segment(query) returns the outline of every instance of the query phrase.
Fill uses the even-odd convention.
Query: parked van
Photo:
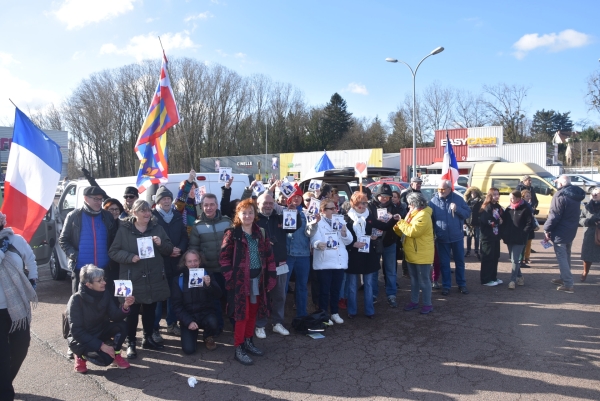
[[[77,208],[83,207],[83,191],[91,184],[85,179],[68,181],[59,200],[56,212],[56,238],[58,238],[62,229],[64,221],[68,213]],[[122,203],[124,203],[123,195],[126,187],[135,185],[137,176],[128,177],[97,179],[97,184],[106,192],[109,197],[118,199]],[[196,179],[199,186],[206,186],[206,193],[213,193],[217,198],[217,203],[220,204],[223,183],[218,181],[219,173],[197,173]],[[50,265],[51,274],[53,279],[58,280],[64,279],[68,271],[68,260],[66,255],[59,246],[56,246],[53,253],[53,259]],[[245,187],[249,186],[249,176],[245,174],[233,174],[234,178],[232,185],[231,199],[241,198]],[[182,173],[178,174],[168,174],[169,182],[164,185],[177,197],[180,182],[188,178],[190,173]],[[144,199],[153,204],[151,196],[155,193],[149,190],[139,195],[140,199]]]
[[[556,178],[542,167],[534,163],[487,162],[483,163],[475,163],[471,171],[471,175],[469,185],[479,187],[485,195],[491,187],[498,188],[501,196],[499,203],[504,207],[508,206],[509,202],[508,198],[511,191],[515,190],[523,175],[529,175],[532,181],[531,185],[535,192],[539,203],[537,208],[540,212],[536,217],[541,220],[547,219],[552,197],[555,191],[554,182]]]

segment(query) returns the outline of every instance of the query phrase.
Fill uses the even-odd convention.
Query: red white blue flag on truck
[[[136,183],[140,194],[152,185],[168,181],[168,169],[167,130],[179,122],[179,115],[171,86],[167,68],[168,62],[163,50],[163,58],[160,75],[160,79],[134,149],[140,161],[140,166]]]
[[[19,234],[29,241],[37,229],[47,211],[53,203],[62,168],[62,157],[59,145],[52,140],[40,129],[34,125],[26,115],[17,108],[15,115],[12,143],[10,150],[5,178],[4,201],[1,212],[7,215],[7,225],[11,227],[15,233]]]
[[[447,180],[451,182],[452,191],[454,190],[454,186],[459,176],[458,166],[454,151],[452,146],[447,131],[445,136],[447,136],[442,165],[442,180]]]

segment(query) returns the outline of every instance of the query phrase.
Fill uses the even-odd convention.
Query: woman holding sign
[[[165,273],[163,256],[167,257],[173,253],[173,246],[165,231],[152,216],[150,205],[146,201],[138,199],[132,206],[132,216],[121,221],[117,234],[109,250],[109,257],[120,264],[120,280],[131,280],[136,303],[131,306],[131,313],[127,316],[128,336],[128,344],[127,358],[132,359],[137,357],[136,346],[136,333],[140,311],[141,309],[144,339],[142,345],[143,349],[161,349],[165,346],[156,342],[152,339],[157,301],[165,301],[170,295],[169,284]],[[139,244],[150,240],[153,248],[151,253],[155,255],[147,258],[141,257],[142,253]]]
[[[345,247],[353,241],[352,235],[343,224],[340,229],[336,231],[333,227],[332,220],[334,212],[336,209],[334,202],[329,199],[324,199],[320,205],[321,218],[311,239],[311,245],[314,249],[313,260],[313,267],[317,274],[320,285],[319,300],[319,305],[322,309],[331,313],[331,320],[340,325],[345,321],[339,316],[338,309],[339,295],[344,272],[348,266],[348,253]]]

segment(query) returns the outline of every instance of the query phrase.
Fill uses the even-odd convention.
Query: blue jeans
[[[344,272],[343,277],[341,282],[340,291],[340,299],[347,299],[348,297],[348,288],[347,273]]]
[[[340,269],[325,269],[323,270],[316,270],[320,284],[319,303],[319,307],[323,310],[328,311],[332,314],[338,314],[338,308],[340,286],[344,275],[344,270]]]
[[[574,287],[573,279],[571,271],[571,247],[572,243],[554,243],[554,249],[557,259],[559,266],[560,272],[560,276],[563,281],[565,287]]]
[[[508,251],[509,255],[512,265],[511,277],[510,281],[515,282],[518,277],[523,277],[520,268],[520,255],[523,250],[525,245],[508,244]]]
[[[396,270],[397,266],[396,253],[396,243],[384,248],[382,257],[383,259],[383,268],[385,272],[385,281],[386,297],[396,296],[397,292],[396,283],[397,274]],[[373,296],[377,297],[379,293],[378,278],[378,273],[374,275],[373,284]]]
[[[289,281],[292,274],[295,270],[295,287],[296,317],[302,317],[307,315],[307,299],[308,293],[307,288],[310,269],[310,256],[296,257],[288,255],[287,258],[287,262],[289,270],[286,288],[286,293],[289,286]]]
[[[162,305],[166,302],[167,313],[166,320],[167,325],[169,326],[176,322],[176,316],[174,311],[172,307],[172,303],[170,297],[166,301],[162,301],[157,302],[156,311],[155,315],[154,330],[158,330],[159,328],[160,322],[162,318]]]
[[[411,285],[411,302],[417,304],[419,303],[419,292],[422,292],[423,296],[423,306],[432,306],[431,297],[432,292],[431,275],[431,264],[415,264],[408,262],[407,263],[410,275]]]
[[[350,274],[346,273],[346,280],[348,287],[348,297],[347,310],[349,315],[357,315],[357,301],[358,279],[359,275],[355,274]],[[370,316],[375,314],[372,288],[373,276],[376,276],[378,272],[367,274],[363,274],[364,290],[364,311],[366,316]]]
[[[466,286],[465,274],[464,251],[464,241],[460,240],[452,243],[446,243],[436,242],[437,249],[440,261],[442,277],[442,285],[445,290],[451,288],[452,282],[450,263],[450,251],[453,255],[455,264],[455,277],[456,283],[459,287]]]
[[[474,250],[477,254],[480,248],[480,233],[481,231],[480,226],[474,226],[473,229],[473,235],[467,235],[467,251],[468,253],[471,249],[471,244],[473,237],[474,239]]]

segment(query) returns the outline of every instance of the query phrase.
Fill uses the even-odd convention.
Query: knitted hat
[[[173,200],[173,196],[172,192],[167,189],[165,185],[161,185],[157,191],[155,197],[155,203],[159,203],[162,198],[167,197],[171,198],[171,200]]]
[[[294,183],[295,192],[287,199],[287,202],[288,206],[290,205],[292,200],[295,196],[299,196],[302,197],[303,195],[303,193],[297,183]]]

